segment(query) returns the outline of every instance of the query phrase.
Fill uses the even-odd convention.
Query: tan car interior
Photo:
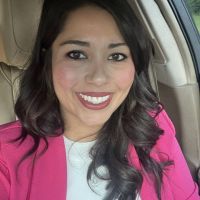
[[[129,0],[132,6],[144,23],[149,32],[155,47],[156,53],[150,68],[150,72],[153,86],[157,92],[167,111],[175,125],[178,140],[181,146],[195,180],[200,183],[200,173],[198,177],[200,165],[200,104],[199,87],[197,82],[193,64],[188,46],[174,15],[167,1],[159,0]],[[41,10],[42,0],[0,0],[0,124],[12,121],[16,119],[13,109],[17,94],[19,79],[19,74],[27,67],[31,54],[31,50],[33,46]]]

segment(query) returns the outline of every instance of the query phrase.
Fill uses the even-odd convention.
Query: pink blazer
[[[16,167],[17,163],[33,142],[31,137],[27,137],[21,146],[17,143],[9,143],[9,140],[17,137],[20,133],[21,129],[20,121],[0,126],[0,200],[66,200],[67,186],[67,168],[64,141],[62,136],[52,138],[48,138],[49,143],[49,147],[45,154],[35,161],[35,165],[33,166],[34,155],[25,160],[18,169],[16,174]],[[174,160],[174,165],[169,167],[166,171],[163,179],[162,200],[199,200],[198,190],[197,186],[193,181],[185,160],[175,137],[175,132],[174,127],[167,115],[163,110],[156,119],[159,125],[164,131],[164,135],[162,135],[155,146],[152,151],[152,156],[159,161],[161,161],[166,158],[166,154],[170,159]],[[155,191],[152,182],[146,173],[142,176],[144,177],[140,195],[142,200],[157,200]],[[140,163],[134,147],[129,147],[130,155],[130,163],[139,168],[140,168]],[[44,148],[44,142],[41,141],[37,154]]]

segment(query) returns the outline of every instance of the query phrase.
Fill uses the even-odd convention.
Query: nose
[[[101,63],[94,63],[90,65],[92,66],[88,68],[88,72],[86,76],[86,82],[90,84],[93,84],[98,86],[103,85],[106,83],[107,83],[109,76],[108,78],[108,73],[106,68],[105,66],[105,62],[104,65],[101,61]]]

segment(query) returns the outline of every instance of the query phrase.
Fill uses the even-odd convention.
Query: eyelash
[[[125,60],[126,58],[127,60],[127,56],[125,54],[121,53],[114,53],[109,56],[108,60],[111,60],[115,62],[120,62]],[[117,59],[115,59],[114,56],[117,56],[119,58]],[[120,58],[119,60],[120,55],[122,58]],[[109,58],[112,57],[112,59]]]
[[[71,51],[66,54],[68,58],[69,57],[70,59],[77,60],[83,60],[88,58],[83,51],[78,50],[74,50],[72,51]],[[114,62],[120,62],[125,60],[126,58],[127,60],[127,56],[125,54],[121,53],[115,53],[111,54],[108,58],[108,60],[110,60]],[[116,57],[117,55],[117,59]]]
[[[79,50],[75,50],[68,52],[66,55],[70,58],[76,60],[80,60],[87,59],[87,56],[84,54],[85,53]],[[78,57],[75,56],[79,55],[78,56]],[[81,56],[83,57],[80,57]]]

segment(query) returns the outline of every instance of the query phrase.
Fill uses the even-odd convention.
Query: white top
[[[92,146],[94,145],[95,141],[85,142],[76,142],[72,141],[65,137],[64,138],[65,146],[66,150],[67,166],[67,194],[66,199],[69,200],[80,200],[84,199],[91,200],[101,200],[105,197],[106,191],[105,187],[106,188],[108,181],[107,181],[100,179],[94,175],[92,176],[92,180],[90,181],[89,182],[92,189],[89,186],[87,182],[87,174],[88,168],[92,160],[89,155],[89,152]],[[99,173],[104,175],[108,175],[108,172],[106,168],[102,166],[98,170]],[[141,200],[139,196],[135,199],[137,200]]]

